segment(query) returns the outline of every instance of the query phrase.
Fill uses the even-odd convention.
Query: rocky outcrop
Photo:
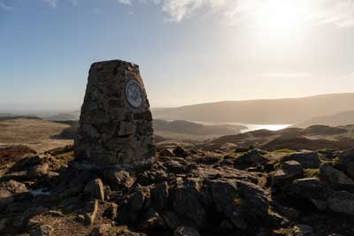
[[[264,168],[264,165],[269,161],[264,157],[263,153],[264,154],[263,152],[257,149],[253,149],[239,156],[234,162],[235,167],[240,169],[244,169],[252,167],[256,168],[260,168],[260,169]]]
[[[65,148],[44,154],[25,157],[9,168],[4,175],[0,177],[0,235],[15,235],[25,232],[35,235],[65,235],[60,232],[70,232],[70,235],[134,235],[138,236],[159,235],[189,235],[193,236],[214,235],[307,235],[327,236],[334,233],[345,235],[351,235],[354,218],[354,192],[352,186],[352,179],[347,170],[351,160],[348,156],[351,152],[315,153],[301,152],[283,157],[279,157],[277,152],[273,153],[251,148],[238,153],[227,151],[222,152],[204,151],[201,147],[171,144],[159,148],[160,152],[155,163],[149,168],[138,169],[133,172],[112,168],[103,170],[87,165],[87,161],[79,158],[73,159],[71,149]]]
[[[299,162],[302,166],[304,168],[319,168],[320,164],[320,160],[317,152],[300,152],[298,153],[294,153],[284,157],[282,160],[284,162],[292,160]]]
[[[281,168],[275,171],[271,174],[272,178],[272,183],[274,186],[277,185],[281,185],[290,182],[295,179],[300,178],[303,176],[304,172],[303,168],[299,162],[292,160],[291,161],[287,161],[281,164]]]
[[[322,164],[320,168],[320,174],[321,178],[328,182],[332,185],[336,186],[341,185],[347,185],[354,186],[354,181],[341,171],[335,168],[328,164]]]
[[[329,209],[333,210],[332,211],[346,214],[350,215],[354,215],[354,194],[350,193],[346,191],[336,191],[331,194],[328,199],[328,203]]]

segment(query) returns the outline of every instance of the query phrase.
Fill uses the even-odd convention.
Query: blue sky
[[[306,96],[315,94],[354,91],[354,12],[353,1],[343,0],[314,0],[311,5],[301,0],[295,5],[290,1],[271,0],[267,1],[253,0],[129,0],[0,0],[0,109],[78,109],[81,105],[90,64],[95,61],[113,59],[123,59],[139,64],[152,106],[171,106],[223,100],[230,100]]]

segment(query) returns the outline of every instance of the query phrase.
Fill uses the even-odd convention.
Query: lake
[[[282,130],[283,129],[287,128],[291,126],[291,124],[239,124],[247,127],[247,129],[245,129],[241,130],[241,133],[263,129],[274,131]]]
[[[243,133],[257,130],[264,129],[268,130],[275,131],[281,130],[289,127],[293,125],[291,124],[254,124],[240,123],[234,122],[218,123],[208,122],[194,121],[190,121],[193,122],[198,123],[206,125],[239,125],[247,127],[247,128],[241,130],[241,133]]]

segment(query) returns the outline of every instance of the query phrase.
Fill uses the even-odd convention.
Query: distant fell
[[[80,111],[74,111],[72,112],[60,113],[46,117],[43,117],[47,120],[54,121],[71,121],[78,120],[80,115]]]
[[[163,108],[153,109],[154,119],[178,120],[185,120],[209,122],[235,122],[244,123],[267,124],[294,124],[304,122],[315,117],[326,116],[346,111],[353,110],[354,106],[354,93],[345,93],[341,94],[330,94],[307,97],[297,98],[271,99],[236,101],[226,101],[185,106],[173,108]]]
[[[295,126],[302,127],[306,127],[314,124],[318,124],[332,126],[346,125],[350,124],[354,124],[354,103],[353,105],[353,109],[352,111],[348,111],[337,113],[333,115],[315,117],[309,120],[304,122],[297,125]]]

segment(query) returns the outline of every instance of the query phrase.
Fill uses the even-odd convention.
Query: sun
[[[256,25],[259,31],[265,34],[270,35],[273,37],[278,37],[291,36],[300,33],[305,30],[307,25],[309,13],[311,9],[310,3],[308,3],[312,1],[294,0],[266,0],[261,2],[255,12],[254,16]]]

